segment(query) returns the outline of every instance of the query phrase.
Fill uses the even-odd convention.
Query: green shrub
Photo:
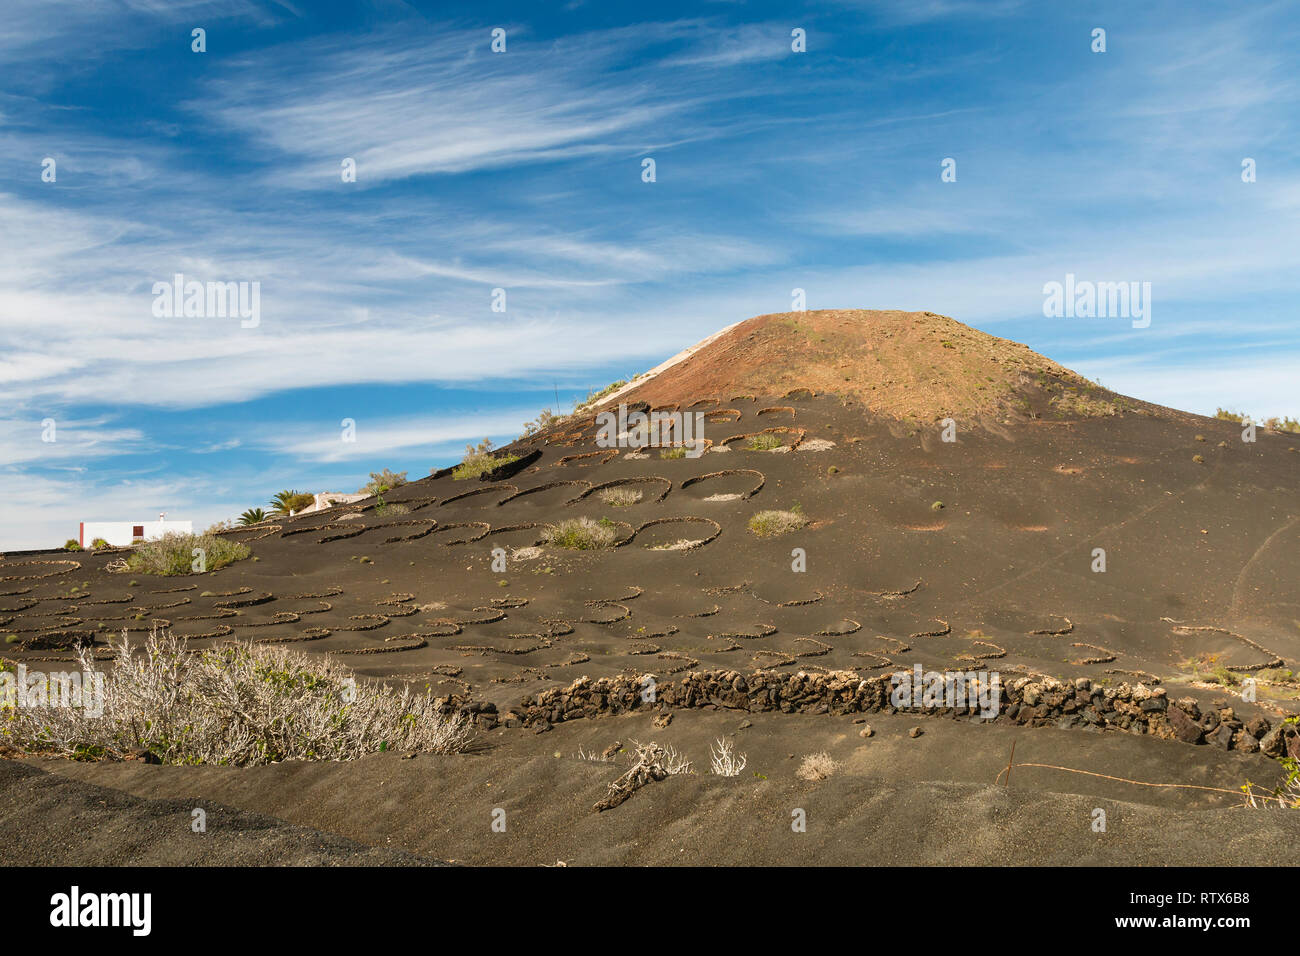
[[[492,455],[493,445],[490,439],[485,439],[476,446],[467,444],[465,459],[452,471],[452,479],[457,480],[476,479],[481,475],[498,467],[518,460],[520,456],[512,454],[498,457]]]
[[[681,459],[686,457],[686,448],[679,446],[666,448],[661,449],[659,455],[661,459]]]
[[[768,451],[784,446],[783,440],[774,433],[764,433],[750,437],[748,445],[749,450],[764,451]]]
[[[97,550],[110,547],[109,543],[104,538],[100,537],[101,538],[95,538],[92,542],[92,549]]]
[[[565,417],[557,415],[549,409],[543,409],[534,420],[524,423],[524,431],[520,438],[526,438],[545,430],[563,421]]]
[[[378,473],[370,473],[370,481],[357,492],[376,496],[381,495],[385,492],[395,489],[407,483],[406,472],[396,473],[386,468]]]
[[[396,515],[409,513],[410,509],[407,505],[400,503],[386,503],[380,494],[374,509],[374,513],[379,516],[388,515]]]
[[[1263,421],[1262,425],[1270,430],[1296,433],[1300,433],[1300,421],[1290,417],[1272,417]],[[1240,424],[1245,424],[1249,421],[1256,421],[1251,417],[1239,412],[1234,412],[1221,408],[1217,408],[1214,418],[1230,421]]]
[[[546,527],[543,533],[543,538],[547,543],[557,547],[578,550],[596,550],[610,547],[618,537],[617,525],[605,517],[598,521],[585,517],[573,519],[567,519]]]
[[[791,510],[765,510],[754,515],[748,523],[749,530],[760,537],[775,537],[806,527],[808,521],[797,504]]]
[[[202,549],[206,571],[212,571],[248,557],[252,553],[247,546],[239,542],[206,534],[198,535],[179,532],[169,532],[158,538],[139,545],[126,561],[126,569],[136,573],[163,575],[185,575],[193,573],[194,549]]]
[[[69,539],[65,542],[64,549],[68,551],[82,551],[83,549],[81,545],[77,539]]]

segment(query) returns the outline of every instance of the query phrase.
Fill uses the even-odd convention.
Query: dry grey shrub
[[[826,779],[839,769],[840,764],[823,751],[812,754],[806,755],[797,771],[797,777],[809,781],[818,781]]]
[[[689,774],[694,772],[692,762],[671,745],[666,745],[662,748],[664,765],[669,775]]]
[[[617,779],[608,785],[606,796],[593,807],[597,813],[616,807],[629,798],[640,788],[652,782],[665,780],[668,776],[691,773],[691,762],[670,745],[665,747],[653,742],[644,746],[633,740],[632,767]]]
[[[733,742],[718,737],[715,747],[711,747],[711,772],[725,777],[734,777],[739,775],[747,764],[747,756],[743,754],[736,755]]]
[[[327,656],[311,656],[288,648],[232,643],[193,652],[167,629],[154,626],[140,653],[132,653],[124,630],[111,670],[105,672],[103,716],[91,717],[78,707],[13,708],[0,719],[0,738],[21,751],[85,758],[112,758],[146,750],[163,763],[257,765],[293,759],[348,760],[389,749],[449,754],[464,751],[476,735],[471,719],[459,714],[443,716],[434,696],[356,681],[350,669]],[[88,649],[78,652],[82,671],[97,669]]]
[[[622,487],[614,487],[600,490],[597,495],[602,502],[614,507],[625,507],[630,506],[642,500],[643,493],[638,490]]]

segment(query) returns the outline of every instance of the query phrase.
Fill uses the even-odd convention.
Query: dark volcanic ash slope
[[[1153,406],[1108,392],[1027,349],[928,313],[813,312],[759,317],[731,328],[688,356],[602,401],[602,409],[630,402],[703,415],[708,451],[696,459],[598,446],[594,408],[504,450],[538,456],[506,479],[458,481],[446,473],[411,483],[377,501],[234,532],[258,557],[196,579],[131,577],[105,570],[115,555],[14,556],[0,561],[0,628],[21,638],[4,649],[12,661],[66,660],[74,640],[105,640],[124,627],[137,636],[162,619],[199,647],[222,640],[294,642],[305,651],[340,654],[361,673],[495,704],[502,717],[524,697],[583,678],[654,675],[664,683],[697,671],[885,675],[901,669],[997,669],[1006,683],[1029,674],[1164,687],[1168,699],[1195,698],[1211,730],[1231,703],[1236,732],[1215,736],[1220,746],[1249,747],[1240,729],[1296,711],[1297,686],[1286,675],[1300,657],[1300,437],[1259,432],[1256,443],[1243,443],[1240,426]],[[571,551],[539,544],[545,525],[573,516],[614,521],[620,540],[608,550]],[[758,511],[798,505],[810,523],[783,537],[759,538],[746,526]],[[1247,705],[1204,677],[1225,670],[1259,677],[1259,702]],[[641,493],[631,505],[608,501],[611,489]],[[780,440],[770,451],[750,448],[759,434]],[[806,554],[806,572],[791,569],[794,548]],[[951,418],[955,442],[940,438],[944,418]],[[506,554],[506,570],[493,570],[494,548]]]
[[[441,865],[437,861],[394,850],[380,849],[263,815],[235,809],[193,795],[186,799],[148,799],[70,779],[15,761],[0,761],[0,828],[8,835],[0,844],[0,866],[78,865],[83,866],[145,865],[150,866],[201,865],[290,866],[408,866]],[[194,809],[204,810],[203,832],[195,832]]]

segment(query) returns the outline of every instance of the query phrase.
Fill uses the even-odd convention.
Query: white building
[[[102,539],[112,546],[128,546],[140,539],[148,540],[157,538],[168,532],[192,533],[192,521],[167,521],[163,512],[155,521],[101,521],[80,523],[79,542],[83,548],[90,546],[96,539]]]
[[[348,504],[371,497],[368,493],[326,493],[315,493],[313,504],[302,509],[295,513],[300,515],[324,510],[336,505]]]

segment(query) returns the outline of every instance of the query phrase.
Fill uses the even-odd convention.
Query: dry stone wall
[[[958,718],[978,715],[978,706],[895,708],[891,703],[892,678],[888,675],[863,678],[853,672],[805,673],[710,671],[692,672],[676,680],[656,683],[652,699],[647,699],[648,677],[580,678],[566,687],[554,687],[524,698],[505,715],[504,725],[544,729],[563,721],[609,714],[711,706],[744,711],[842,715],[900,711]],[[1243,722],[1224,698],[1204,710],[1190,697],[1171,702],[1164,688],[1124,682],[1112,685],[1079,678],[1071,681],[1039,676],[1024,676],[1000,685],[997,721],[1037,727],[1109,729],[1280,757],[1289,755],[1300,759],[1300,737],[1295,724],[1258,717]]]

